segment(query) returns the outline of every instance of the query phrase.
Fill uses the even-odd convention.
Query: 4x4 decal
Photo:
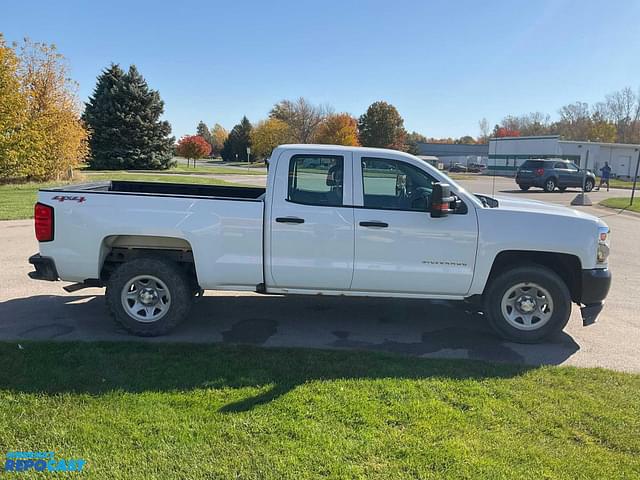
[[[61,195],[57,195],[52,198],[52,200],[56,200],[60,202],[69,201],[75,201],[79,203],[82,203],[87,199],[83,196]]]

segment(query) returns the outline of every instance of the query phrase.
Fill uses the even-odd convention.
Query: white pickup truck
[[[36,270],[29,274],[34,279],[75,281],[68,291],[90,286],[106,286],[106,300],[113,317],[133,334],[147,336],[164,334],[187,317],[193,297],[205,289],[253,291],[268,294],[338,295],[460,300],[477,302],[499,334],[516,342],[537,342],[567,325],[573,301],[581,306],[584,325],[595,322],[610,287],[608,226],[597,218],[571,209],[544,203],[471,194],[446,175],[412,155],[393,150],[319,145],[284,145],[273,151],[266,189],[219,186],[119,181],[41,189],[35,209],[35,231],[41,252],[29,258]]]

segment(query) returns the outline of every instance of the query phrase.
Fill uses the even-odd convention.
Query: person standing
[[[599,191],[602,186],[606,183],[607,187],[607,192],[609,191],[610,185],[610,180],[611,168],[608,163],[609,162],[605,162],[605,165],[601,168],[600,169],[601,175],[600,179],[600,183],[597,189]]]

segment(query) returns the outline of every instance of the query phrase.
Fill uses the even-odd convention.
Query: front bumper
[[[607,269],[590,269],[588,270],[582,270],[582,287],[580,303],[582,304],[581,311],[584,326],[590,325],[595,323],[604,306],[604,301],[609,291],[611,283],[611,272]]]
[[[55,264],[52,258],[48,257],[44,257],[39,254],[34,254],[29,259],[29,263],[35,266],[35,271],[29,272],[28,276],[33,279],[39,280],[56,281],[59,279]]]

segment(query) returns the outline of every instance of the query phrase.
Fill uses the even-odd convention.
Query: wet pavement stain
[[[51,339],[71,333],[74,329],[74,327],[60,324],[50,324],[31,328],[20,333],[20,337],[24,337],[30,339]]]
[[[254,318],[252,319],[246,319],[236,323],[229,330],[221,332],[224,343],[236,343],[258,345],[262,345],[272,336],[277,332],[277,326],[278,322],[272,319],[266,319]]]
[[[489,332],[477,331],[460,328],[447,328],[439,330],[424,332],[420,342],[400,342],[386,340],[380,343],[374,343],[354,340],[349,338],[349,332],[332,332],[339,338],[330,345],[341,348],[355,348],[419,356],[431,354],[444,350],[466,350],[470,358],[482,360],[516,363],[524,363],[524,357],[510,348]]]

